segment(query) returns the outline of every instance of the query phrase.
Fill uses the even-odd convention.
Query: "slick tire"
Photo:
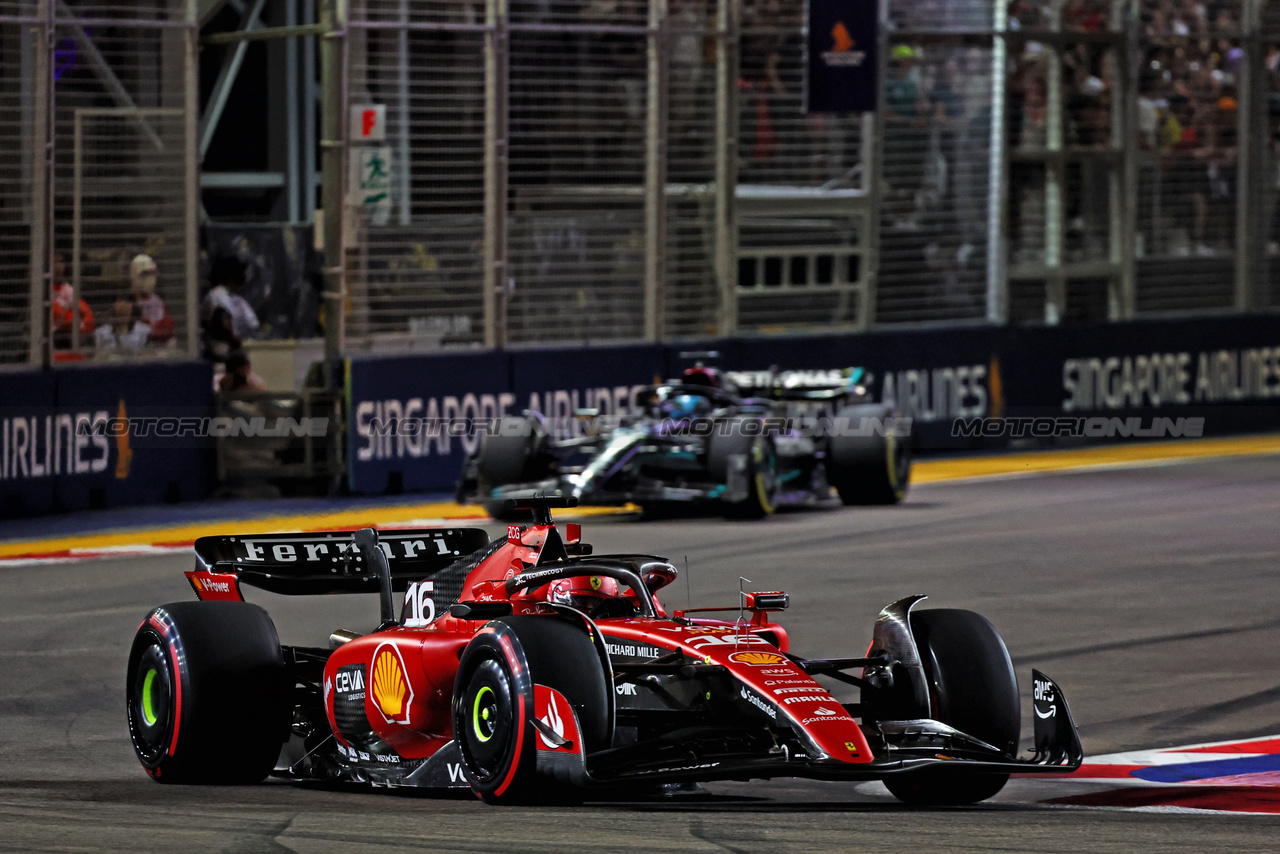
[[[996,747],[1011,756],[1016,754],[1021,728],[1020,700],[1012,664],[1004,642],[989,621],[975,612],[953,609],[931,609],[912,612],[911,625],[927,678],[935,718]],[[913,805],[960,805],[976,803],[998,794],[1010,776],[1006,773],[965,773],[960,769],[936,770],[885,779],[889,791],[900,800]]]
[[[844,505],[885,505],[898,503],[905,498],[910,479],[911,453],[909,437],[883,436],[869,430],[871,435],[832,435],[828,438],[826,467],[828,481],[835,487]],[[887,419],[896,416],[893,407],[888,405],[869,404],[843,408],[837,414],[837,423],[847,423],[855,428],[864,424],[863,419]]]
[[[453,725],[465,775],[478,797],[490,804],[569,802],[581,799],[581,790],[537,774],[536,730],[531,722],[534,717],[534,684],[541,684],[561,692],[576,713],[588,753],[607,747],[612,739],[608,692],[610,688],[591,639],[581,625],[555,616],[513,616],[491,622],[469,642],[460,660],[454,688]]]
[[[764,435],[751,435],[739,427],[749,421],[758,423],[758,419],[738,418],[731,421],[735,429],[723,430],[719,421],[707,445],[707,469],[713,481],[722,484],[727,483],[735,457],[742,454],[746,459],[746,477],[748,488],[746,498],[732,502],[723,499],[722,508],[725,518],[743,520],[761,519],[773,513],[776,508],[778,487],[777,478],[777,456],[772,439]]]
[[[485,437],[477,457],[476,470],[477,487],[487,512],[496,519],[508,521],[526,520],[527,513],[506,511],[502,502],[490,500],[493,490],[502,486],[540,480],[551,474],[551,458],[545,451],[547,436],[535,418],[508,416],[499,419],[499,430]]]
[[[128,660],[126,695],[128,725],[136,755],[150,776],[160,783],[241,784],[260,782],[272,771],[290,729],[291,689],[277,633],[264,609],[245,602],[177,602],[154,609],[137,630]]]

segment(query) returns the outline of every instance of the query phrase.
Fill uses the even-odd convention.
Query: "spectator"
[[[50,327],[55,349],[66,349],[71,348],[75,298],[73,286],[66,279],[66,263],[63,253],[55,252],[53,258],[51,301],[51,323]],[[78,301],[80,317],[79,332],[82,337],[87,337],[93,333],[95,326],[94,315],[86,301],[82,298]]]
[[[252,372],[252,366],[247,354],[242,350],[237,349],[229,354],[226,360],[226,370],[220,377],[218,381],[218,390],[226,395],[238,392],[257,392],[266,390],[265,382],[256,374]]]
[[[925,155],[929,138],[926,100],[922,94],[916,62],[916,50],[909,45],[895,45],[890,53],[890,74],[885,83],[883,165],[884,178],[889,187],[886,202],[897,226],[917,227],[912,216],[915,204],[915,198],[923,177]]]
[[[774,115],[770,108],[770,99],[786,95],[786,91],[778,72],[780,57],[778,37],[770,31],[753,31],[742,39],[739,88],[750,107],[742,113],[747,123],[743,137],[744,147],[749,157],[749,164],[759,165],[773,159],[779,153],[779,140],[774,125]]]
[[[176,327],[162,298],[155,293],[158,273],[157,266],[152,257],[146,254],[139,254],[133,258],[130,267],[131,291],[139,319],[149,327],[149,342],[156,345],[166,345],[174,339]]]
[[[154,330],[138,316],[136,304],[126,299],[119,299],[113,305],[111,322],[99,326],[94,333],[96,347],[100,353],[117,352],[131,354],[138,353],[143,350]]]
[[[260,326],[256,313],[241,294],[245,284],[245,266],[236,258],[224,255],[214,262],[210,276],[213,287],[206,295],[201,306],[201,321],[205,336],[205,357],[215,361],[225,361],[231,352],[240,348],[243,340],[254,337]]]

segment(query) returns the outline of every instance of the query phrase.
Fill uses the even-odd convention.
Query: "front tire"
[[[910,436],[896,436],[892,430],[885,430],[885,435],[831,435],[828,440],[826,461],[827,477],[845,505],[884,505],[898,503],[904,499],[909,485],[911,462]],[[837,423],[847,423],[852,429],[865,426],[864,418],[883,424],[896,417],[894,409],[888,405],[859,405],[843,408],[837,415]]]
[[[911,626],[927,678],[934,718],[991,744],[1011,756],[1016,754],[1021,728],[1020,701],[1013,667],[1005,644],[991,623],[976,612],[954,609],[932,609],[911,612]],[[895,797],[911,805],[960,805],[976,803],[996,795],[1010,778],[1007,773],[966,774],[962,769],[947,772],[935,770],[885,779],[885,784]]]
[[[138,628],[130,653],[126,678],[127,720],[136,755],[149,775],[161,783],[241,784],[261,781],[272,771],[288,732],[290,712],[290,687],[278,637],[268,614],[258,606],[241,602],[180,602],[154,609]]]
[[[707,467],[710,475],[716,483],[727,484],[735,459],[740,456],[746,459],[745,477],[747,488],[746,497],[736,501],[723,500],[723,515],[729,519],[752,520],[763,518],[773,513],[776,508],[778,487],[777,476],[777,452],[771,439],[764,435],[752,435],[742,429],[743,424],[752,423],[759,424],[757,419],[737,418],[727,422],[732,427],[724,436],[719,429],[725,422],[718,422],[716,431],[710,438],[707,445]]]
[[[477,795],[489,804],[503,804],[574,800],[581,792],[537,774],[536,732],[530,722],[534,715],[534,683],[559,690],[576,713],[587,753],[607,747],[612,740],[606,679],[594,645],[581,625],[553,616],[514,616],[495,621],[475,636],[462,655],[454,687],[454,736],[462,756],[464,772]]]

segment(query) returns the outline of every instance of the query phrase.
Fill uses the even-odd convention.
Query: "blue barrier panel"
[[[47,419],[52,412],[55,398],[55,375],[51,372],[22,372],[18,373],[0,373],[0,517],[7,518],[49,512],[54,508],[54,480],[65,459],[63,453],[50,453],[52,430],[46,430]]]
[[[576,409],[595,408],[607,415],[624,415],[632,413],[635,388],[659,382],[663,377],[664,350],[658,344],[608,347],[581,347],[570,349],[514,351],[510,353],[512,385],[516,400],[513,412],[528,409],[547,415],[547,428],[555,438],[564,439],[582,434],[586,423],[573,417]]]
[[[347,363],[348,419],[348,482],[354,492],[374,493],[453,488],[460,473],[465,455],[476,448],[477,438],[463,422],[520,410],[511,389],[508,355],[499,351],[456,355],[352,358]]]
[[[984,417],[1001,412],[1005,401],[1005,387],[1001,374],[1002,354],[1008,336],[1005,328],[967,328],[944,330],[916,330],[802,337],[739,339],[728,342],[701,342],[722,352],[721,365],[731,372],[745,374],[744,381],[773,368],[794,375],[787,379],[803,385],[823,385],[830,382],[829,377],[846,368],[861,367],[868,372],[864,380],[874,402],[893,401],[902,415],[912,417],[916,447],[944,448],[974,446],[973,442],[951,441],[951,422],[956,418]]]
[[[91,435],[84,437],[96,451],[87,472],[65,473],[57,480],[57,499],[61,509],[69,510],[205,498],[210,492],[215,466],[215,444],[208,434],[207,420],[216,413],[211,364],[203,362],[74,367],[58,370],[57,401],[58,412],[89,420]]]
[[[1140,419],[1142,430],[1151,430],[1153,419],[1162,419],[1154,428],[1168,431],[1172,426],[1162,421],[1203,417],[1203,436],[1272,430],[1280,426],[1280,316],[1257,315],[1107,324],[1080,324],[1047,329],[1010,329],[1008,352],[1028,354],[1027,358],[1009,360],[1007,376],[1014,404],[1009,414],[1031,417],[1069,416],[1092,420],[1100,428],[1099,419]],[[1113,438],[1099,429],[1097,438]]]
[[[612,415],[633,407],[635,387],[678,376],[694,362],[682,352],[715,349],[720,357],[707,361],[745,383],[766,376],[771,369],[793,373],[796,384],[827,385],[845,368],[862,367],[871,400],[894,403],[899,412],[913,419],[913,445],[924,450],[1067,444],[1120,437],[1148,437],[1153,419],[1204,419],[1199,431],[1207,436],[1280,428],[1280,317],[1268,315],[1041,327],[983,327],[881,331],[865,334],[719,339],[673,344],[510,351],[501,353],[352,360],[350,481],[356,491],[450,488],[458,477],[464,453],[476,447],[475,437],[426,437],[378,435],[377,425],[404,418],[475,418],[532,409],[543,412],[554,435],[565,439],[581,428],[571,415],[576,408],[598,408]],[[1061,422],[1038,424],[1035,429],[1009,427],[1014,419],[1075,418],[1100,434],[1064,431]],[[1191,435],[1179,423],[1166,425],[1166,436]],[[1138,433],[1129,426],[1132,418],[1142,419]]]
[[[0,456],[7,455],[7,467],[0,461],[4,516],[8,516],[204,498],[209,494],[215,461],[213,441],[207,437],[209,420],[214,414],[211,365],[198,362],[167,362],[159,364],[67,367],[54,371],[4,375],[0,381],[6,413],[0,417]]]

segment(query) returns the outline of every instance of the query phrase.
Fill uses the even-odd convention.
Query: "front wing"
[[[921,772],[957,774],[1002,773],[1037,774],[1066,774],[1080,768],[1084,754],[1067,702],[1056,682],[1038,671],[1033,671],[1034,744],[1032,754],[1018,758],[936,720],[881,721],[863,728],[876,757],[870,762],[854,764],[826,756],[815,756],[782,744],[764,752],[723,749],[741,740],[742,731],[726,727],[692,728],[667,734],[659,742],[615,748],[584,756],[572,738],[555,738],[542,718],[530,721],[531,736],[538,737],[538,772],[561,781],[588,789],[676,782],[703,782],[794,777],[839,781],[868,781]],[[277,769],[279,776],[426,788],[468,788],[457,746],[451,741],[429,759],[420,761],[402,760],[384,766],[373,757],[345,753],[321,774],[300,764]],[[579,730],[575,711],[560,697],[560,714],[570,716],[559,731],[573,737]],[[540,701],[554,692],[539,684]],[[632,759],[617,762],[620,751]]]

